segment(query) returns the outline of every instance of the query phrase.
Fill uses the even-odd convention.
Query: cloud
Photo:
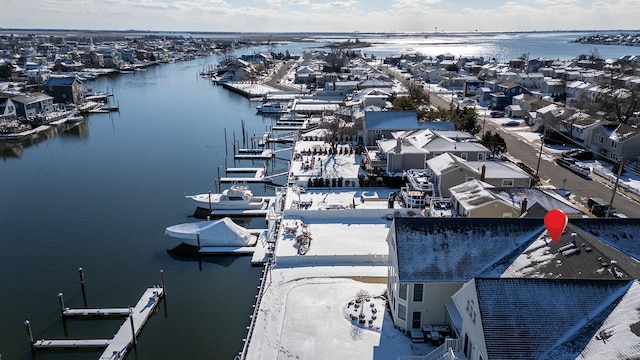
[[[346,9],[354,8],[358,1],[357,1],[351,0],[353,1],[333,1],[326,3],[317,3],[311,4],[311,9],[314,10],[327,10],[335,8],[339,8]]]
[[[535,0],[535,2],[545,6],[567,5],[570,4],[579,4],[583,1],[579,0]]]

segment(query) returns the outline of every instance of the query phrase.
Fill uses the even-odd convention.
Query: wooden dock
[[[64,309],[63,316],[71,317],[90,316],[119,315],[128,316],[112,339],[49,340],[43,339],[31,342],[34,349],[47,349],[56,348],[63,349],[86,348],[106,348],[99,359],[104,360],[122,359],[131,345],[137,343],[137,337],[145,323],[152,314],[164,295],[164,289],[161,287],[153,287],[147,289],[134,307],[130,308],[80,309]]]
[[[265,149],[267,150],[263,150],[259,153],[252,153],[250,152],[234,154],[234,158],[237,159],[260,160],[267,160],[272,158],[276,155],[274,151],[270,149]]]

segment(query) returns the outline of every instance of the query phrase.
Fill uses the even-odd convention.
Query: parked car
[[[573,158],[577,160],[593,160],[594,158],[594,154],[590,150],[582,149],[573,149],[567,151],[562,154],[563,157],[569,157]]]
[[[503,123],[503,126],[513,127],[514,126],[519,126],[520,124],[520,122],[515,120],[513,120]]]
[[[609,203],[604,200],[600,198],[594,197],[589,198],[587,203],[588,207],[592,214],[598,217],[606,217],[608,212],[612,214],[615,207],[609,205]]]
[[[490,115],[492,118],[496,118],[505,117],[505,113],[501,111],[491,111]]]

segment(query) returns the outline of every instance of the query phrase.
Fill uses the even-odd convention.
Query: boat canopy
[[[200,234],[200,246],[252,246],[255,240],[251,233],[245,228],[235,223],[228,216],[215,221],[206,221],[174,225],[166,228],[165,235],[181,239],[192,240],[197,240],[198,234]]]

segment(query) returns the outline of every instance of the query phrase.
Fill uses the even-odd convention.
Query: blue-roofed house
[[[82,86],[79,80],[75,77],[52,77],[44,82],[44,91],[53,97],[55,103],[68,104],[80,104],[83,100],[83,95]]]
[[[404,130],[416,130],[427,129],[449,131],[455,130],[455,125],[451,122],[420,122],[415,111],[409,110],[401,111],[366,111],[363,124],[363,141],[365,146],[371,146],[375,145],[377,140],[384,139],[388,139],[392,138],[391,133],[395,131]]]

